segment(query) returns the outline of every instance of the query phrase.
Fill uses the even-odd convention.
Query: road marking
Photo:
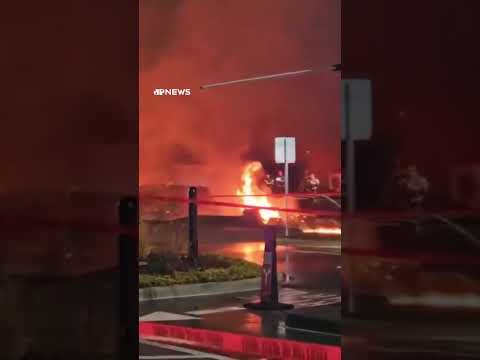
[[[140,340],[139,343],[167,350],[170,350],[187,353],[190,357],[184,357],[185,359],[192,358],[210,358],[213,360],[235,360],[235,359],[224,356],[200,351],[181,347],[172,345],[162,344],[156,342],[145,340]],[[158,357],[150,357],[140,356],[139,359],[169,359],[178,358],[171,355],[166,356]]]
[[[283,289],[279,289],[279,296],[282,300],[288,298],[290,297],[288,296],[297,296],[306,295],[309,293],[306,291],[304,291],[291,288],[287,288]],[[237,299],[242,300],[252,301],[259,300],[259,297],[256,295],[252,296],[242,296],[236,297]]]
[[[447,295],[439,293],[427,293],[425,294],[421,294],[417,296],[401,296],[391,297],[387,299],[391,304],[403,306],[408,305],[428,306],[438,308],[463,308],[478,309],[480,306],[480,297],[475,294],[459,294]]]
[[[317,306],[322,306],[336,304],[341,302],[341,296],[329,293],[310,293],[305,291],[289,288],[281,290],[279,300],[283,302],[295,305],[296,308],[305,308]],[[215,308],[209,308],[189,311],[182,314],[159,311],[144,315],[139,318],[140,321],[147,322],[160,322],[175,321],[196,320],[200,320],[202,316],[212,314],[222,313],[245,310],[244,306],[238,305],[223,307]],[[252,302],[259,300],[258,296],[241,297],[236,297],[237,300]]]
[[[205,359],[205,356],[195,355],[146,355],[141,355],[140,354],[139,359],[144,360],[146,360],[153,359],[151,360],[160,359]]]
[[[199,310],[186,312],[186,314],[193,315],[198,315],[196,316],[211,314],[224,312],[231,311],[237,311],[246,309],[243,307],[235,306],[231,306],[229,307],[225,307],[209,309]]]
[[[197,320],[200,318],[190,316],[173,313],[159,311],[157,312],[151,313],[140,317],[140,321],[171,321],[192,320]]]
[[[304,308],[318,306],[322,306],[336,304],[341,302],[341,296],[336,294],[326,293],[311,293],[295,289],[287,288],[289,289],[282,289],[279,295],[279,301],[295,305],[296,308]],[[250,302],[254,302],[259,300],[259,296],[253,296],[249,297],[238,297],[238,299],[245,300]]]
[[[280,322],[278,328],[284,332],[288,329],[297,331],[302,332],[325,335],[337,338],[341,338],[342,336],[341,334],[335,333],[324,332],[311,330],[298,328],[286,326],[284,322]]]

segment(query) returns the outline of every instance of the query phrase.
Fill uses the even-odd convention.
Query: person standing
[[[277,175],[274,180],[274,184],[275,192],[277,193],[281,193],[285,191],[285,178],[283,172],[281,170],[277,172]]]
[[[403,181],[403,185],[405,190],[410,207],[418,209],[422,207],[426,196],[428,192],[430,185],[427,179],[419,173],[417,167],[414,165],[409,165],[407,169],[406,176]]]
[[[271,191],[273,191],[274,185],[275,185],[275,181],[271,175],[270,174],[266,174],[264,178],[264,186]]]
[[[313,172],[309,175],[308,182],[308,192],[313,193],[318,193],[320,189],[320,181]]]

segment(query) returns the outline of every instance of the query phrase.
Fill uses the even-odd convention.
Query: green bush
[[[189,269],[185,259],[172,255],[160,254],[151,254],[148,259],[149,263],[145,270],[141,273],[139,278],[140,288],[186,284],[213,282],[229,281],[253,278],[260,276],[260,266],[240,259],[236,259],[215,255],[207,255],[199,257],[199,266],[195,269]]]

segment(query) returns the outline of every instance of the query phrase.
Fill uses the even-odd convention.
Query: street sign
[[[275,161],[277,164],[284,163],[284,172],[285,202],[285,208],[288,208],[289,178],[289,169],[288,165],[296,162],[296,153],[295,149],[296,147],[295,138],[291,137],[276,137],[275,140]],[[289,234],[288,227],[288,217],[286,212],[285,215],[285,235],[287,238]]]
[[[350,139],[351,140],[368,140],[371,138],[372,128],[372,92],[371,81],[367,79],[344,79],[342,82],[342,96],[343,101],[342,108],[342,140]]]
[[[276,137],[275,140],[275,162],[278,164],[295,163],[296,159],[296,151],[295,138],[291,137]]]

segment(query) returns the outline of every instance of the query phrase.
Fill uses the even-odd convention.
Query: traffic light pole
[[[189,223],[189,233],[188,256],[188,261],[191,267],[196,267],[198,264],[198,229],[197,222],[198,224],[197,203],[196,204],[197,196],[197,187],[189,187],[189,215],[188,219]]]
[[[354,214],[355,210],[355,143],[351,135],[350,112],[350,92],[349,83],[344,83],[344,100],[345,122],[346,159],[346,165],[345,169],[346,175],[346,180],[347,214],[350,215]],[[352,289],[349,289],[347,296],[348,297],[347,302],[348,312],[351,314],[355,313],[356,306]]]
[[[284,161],[285,159],[284,167],[285,179],[284,177],[285,203],[285,209],[289,208],[288,207],[289,182],[289,168],[287,158],[287,141],[285,138],[284,143]],[[285,210],[285,237],[289,236],[288,218],[288,214]]]
[[[355,201],[356,197],[355,190],[355,145],[354,141],[351,136],[350,115],[350,91],[349,84],[345,82],[344,87],[344,100],[345,122],[345,129],[346,151],[346,185],[347,189],[346,193],[347,199],[347,213],[352,215],[355,211],[356,204]]]

